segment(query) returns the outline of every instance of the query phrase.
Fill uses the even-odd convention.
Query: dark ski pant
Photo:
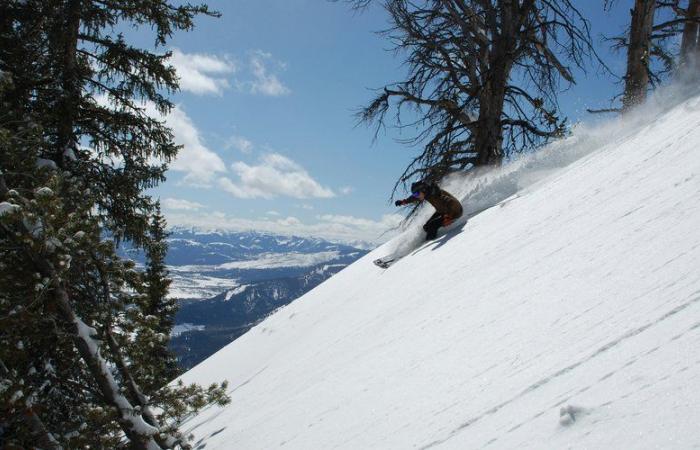
[[[426,240],[432,240],[436,238],[438,229],[443,226],[447,226],[451,224],[454,220],[451,216],[443,213],[435,212],[430,218],[424,225],[423,228],[426,232]]]

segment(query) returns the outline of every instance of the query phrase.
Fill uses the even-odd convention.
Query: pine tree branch
[[[63,447],[60,444],[55,438],[51,432],[49,432],[42,420],[30,406],[25,407],[23,416],[25,417],[33,434],[35,441],[41,448],[45,448],[51,450],[62,450]],[[10,372],[2,360],[0,358],[0,378],[6,379],[10,379]]]

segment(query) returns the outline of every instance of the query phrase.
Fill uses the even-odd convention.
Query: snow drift
[[[692,98],[673,107],[657,107],[595,129],[578,129],[575,135],[511,166],[480,177],[481,186],[452,180],[450,187],[464,197],[467,212],[495,203],[434,242],[414,250],[385,272],[370,261],[405,246],[417,232],[415,226],[281,310],[183,376],[184,381],[204,383],[228,379],[232,385],[230,406],[207,408],[182,427],[195,435],[196,448],[216,449],[437,448],[688,448],[700,446],[700,229],[700,98]]]

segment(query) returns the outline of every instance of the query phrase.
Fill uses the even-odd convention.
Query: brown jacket
[[[425,200],[429,202],[435,209],[437,213],[449,215],[453,219],[461,217],[463,213],[463,209],[461,203],[451,194],[435,186],[432,191],[426,194]],[[413,203],[421,201],[415,197],[410,197],[404,200],[405,203]]]

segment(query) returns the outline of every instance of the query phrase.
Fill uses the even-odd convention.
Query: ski
[[[387,257],[383,258],[377,259],[373,261],[374,264],[381,268],[386,269],[394,262],[395,262],[395,258],[391,257]]]

